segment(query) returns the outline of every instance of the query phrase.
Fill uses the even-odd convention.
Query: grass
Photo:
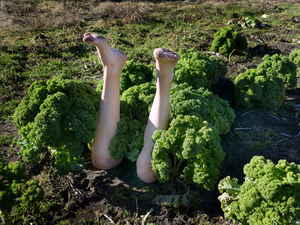
[[[0,146],[6,146],[10,145],[12,141],[14,138],[14,137],[8,134],[3,134],[5,135],[1,135],[0,138]]]
[[[28,206],[28,205],[17,204],[12,210],[10,214],[10,219],[13,224],[21,221],[24,224],[42,224],[47,223],[47,219],[45,215],[50,209],[54,207],[57,208],[62,208],[63,202],[62,198],[59,192],[57,196],[46,196],[44,200],[33,205]]]
[[[106,36],[109,42],[114,46],[123,50],[128,56],[142,62],[150,63],[152,59],[152,52],[155,47],[159,46],[176,51],[180,49],[188,49],[193,48],[199,50],[208,50],[214,32],[219,28],[225,25],[228,20],[237,15],[241,16],[254,15],[257,17],[262,15],[262,10],[256,6],[246,10],[243,5],[231,2],[221,6],[215,7],[208,5],[199,5],[201,4],[190,5],[185,3],[171,4],[168,7],[161,4],[153,10],[155,6],[151,4],[143,4],[141,8],[136,6],[131,8],[127,5],[120,5],[116,7],[109,5],[105,8],[101,8],[100,21],[96,22],[98,18],[89,19],[87,23],[83,17],[83,19],[87,25],[83,27],[71,25],[60,28],[44,28],[45,38],[33,40],[37,35],[36,30],[22,35],[22,38],[15,33],[12,47],[5,45],[0,54],[3,55],[2,65],[5,73],[3,83],[6,84],[12,81],[18,80],[22,83],[42,78],[49,78],[67,70],[72,74],[76,75],[84,71],[83,68],[78,67],[74,61],[79,59],[86,58],[92,47],[82,43],[78,36],[85,32],[96,32]],[[135,22],[128,19],[124,21],[127,17],[131,18],[133,12],[137,12],[141,17],[140,21]],[[69,2],[65,7],[70,11],[76,11],[75,9],[79,5],[73,5]],[[44,1],[35,2],[36,8],[40,4],[44,6]],[[12,31],[5,33],[6,37],[12,36]],[[77,16],[72,16],[69,20],[75,20]],[[35,24],[31,24],[30,28],[33,29]],[[170,10],[173,16],[167,14]],[[4,43],[11,42],[6,39]],[[53,14],[56,8],[52,8]],[[109,20],[101,18],[109,17]],[[74,71],[69,71],[71,67]]]

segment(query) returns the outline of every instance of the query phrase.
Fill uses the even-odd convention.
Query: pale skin
[[[123,52],[109,46],[106,39],[99,35],[88,33],[84,35],[83,41],[92,44],[96,47],[99,56],[103,65],[104,75],[103,74],[104,83],[97,120],[98,128],[92,146],[92,161],[95,167],[107,170],[116,166],[123,160],[115,160],[108,151],[112,138],[116,136],[117,132],[117,124],[120,119],[120,95],[119,88],[120,78],[123,67],[126,63],[127,57]],[[170,93],[171,83],[173,79],[173,71],[180,57],[176,53],[160,48],[156,48],[153,53],[156,61],[156,93],[150,113],[144,136],[144,146],[137,160],[137,173],[140,179],[147,183],[152,183],[158,179],[152,171],[151,162],[151,152],[154,144],[151,138],[155,130],[162,129],[167,130],[170,116]]]

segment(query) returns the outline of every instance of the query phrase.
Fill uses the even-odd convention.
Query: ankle
[[[156,86],[157,90],[163,91],[162,90],[170,91],[172,82],[173,80],[173,76],[163,76],[161,77],[156,77]]]

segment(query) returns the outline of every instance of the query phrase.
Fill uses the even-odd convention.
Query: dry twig
[[[151,208],[149,212],[144,216],[142,221],[142,225],[144,225],[148,216],[153,212],[153,208]]]
[[[254,111],[255,110],[250,110],[252,111],[249,111],[241,115],[240,117],[244,117],[243,116],[250,113]]]
[[[111,223],[115,224],[113,220],[108,216],[105,214],[104,215],[110,222]]]

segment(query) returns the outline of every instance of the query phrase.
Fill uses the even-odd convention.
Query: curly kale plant
[[[44,191],[42,187],[34,180],[30,180],[26,174],[26,169],[24,164],[17,162],[10,163],[6,165],[0,157],[0,217],[4,217],[2,219],[8,223],[8,214],[11,210],[16,201],[21,201],[24,206],[28,206],[35,203],[35,202],[40,201],[44,198]]]
[[[84,146],[80,143],[90,143],[94,137],[97,128],[95,119],[99,105],[100,97],[90,86],[86,85],[81,82],[75,81],[66,76],[62,75],[47,81],[36,81],[28,88],[28,95],[24,98],[16,109],[13,116],[14,124],[22,138],[17,142],[21,149],[20,154],[25,162],[35,164],[39,162],[40,158],[38,157],[45,146],[47,146],[49,150],[56,159],[55,163],[56,173],[60,175],[65,175],[70,172],[77,173],[83,169],[82,163],[85,161],[81,155]]]
[[[127,61],[123,68],[120,80],[120,94],[121,94],[126,90],[131,87],[135,85],[139,85],[145,83],[150,82],[154,79],[152,70],[147,66],[146,65],[141,63],[137,63],[134,59]],[[102,92],[103,86],[103,80],[104,82],[103,78],[98,84],[97,89],[95,89],[99,92]]]
[[[182,116],[184,115],[179,115],[171,121],[170,126],[167,130],[159,130],[155,131],[152,137],[154,144],[152,155],[152,168],[155,174],[158,178],[160,182],[165,182],[173,180],[177,175],[184,182],[192,183],[210,190],[214,189],[214,186],[218,178],[220,165],[223,160],[225,155],[220,144],[220,138],[218,130],[207,122],[194,115]],[[173,162],[171,167],[169,155]]]
[[[284,83],[287,87],[292,88],[296,87],[297,83],[296,71],[297,67],[295,63],[293,63],[288,57],[278,54],[276,54],[272,56],[266,54],[263,58],[264,61],[258,65],[257,69],[263,69],[267,71],[269,71],[276,74],[277,76],[282,78]]]
[[[199,52],[194,50],[190,50],[186,52],[180,51],[180,58],[174,71],[174,78],[173,83],[178,84],[187,83],[195,89],[199,89],[201,87],[208,89],[210,88],[212,84],[216,83],[218,79],[217,71],[223,73],[227,73],[227,68],[219,61],[214,58],[210,59],[204,56]]]
[[[151,69],[147,66],[141,63],[136,63],[134,59],[131,60],[126,62],[126,63],[122,71],[120,83],[120,92],[121,94],[130,87],[134,86],[135,85],[139,85],[144,83],[151,82],[153,79],[153,74]]]
[[[126,90],[121,96],[121,119],[118,125],[117,136],[113,138],[109,151],[117,160],[122,158],[125,154],[125,157],[135,162],[143,146],[143,136],[156,89],[155,85],[151,83],[145,83],[147,84],[137,85]],[[196,115],[201,121],[206,120],[222,134],[229,132],[230,124],[234,121],[235,117],[234,111],[229,106],[228,102],[223,100],[209,92],[202,89],[196,90],[191,87],[188,87],[186,83],[182,85],[173,85],[171,92],[171,119],[172,119],[179,115]]]
[[[213,42],[211,47],[211,51],[215,52],[219,52],[224,55],[228,56],[234,49],[240,50],[244,51],[243,50],[247,49],[248,43],[247,44],[247,39],[239,33],[235,31],[234,30],[230,25],[229,27],[225,27],[220,29],[217,33],[215,33]]]
[[[300,65],[300,49],[295,49],[297,50],[294,50],[290,53],[289,58],[293,63],[295,63],[299,71]]]
[[[295,224],[299,224],[300,212],[300,165],[296,165],[295,163],[289,163],[285,160],[279,160],[277,165],[261,156],[254,156],[250,162],[251,163],[245,165],[244,170],[245,175],[246,175],[244,183],[240,186],[237,179],[231,179],[227,177],[220,181],[218,188],[221,193],[223,193],[219,198],[223,210],[226,217],[233,219],[234,223],[256,225],[282,224],[286,225]]]
[[[132,161],[136,161],[141,150],[143,146],[143,141],[145,128],[148,120],[149,114],[156,90],[156,86],[152,83],[144,83],[146,84],[136,85],[127,89],[120,97],[120,103],[121,119],[118,125],[117,136],[113,138],[111,144],[109,148],[110,153],[116,160],[121,159],[125,155],[126,158]]]
[[[170,107],[171,113],[171,122],[168,130],[161,130],[155,131],[152,137],[154,144],[152,155],[152,169],[157,176],[160,182],[166,182],[178,177],[185,182],[193,183],[208,190],[212,190],[218,178],[220,166],[225,154],[220,145],[220,133],[224,134],[228,132],[230,128],[230,124],[234,121],[235,117],[234,111],[230,108],[228,102],[220,99],[218,96],[214,96],[210,91],[201,88],[197,90],[190,87],[185,83],[180,85],[173,85],[171,89]],[[170,166],[170,156],[174,165]]]
[[[289,56],[289,59],[296,64],[297,67],[300,67],[300,49],[296,49],[292,51]]]
[[[210,91],[202,89],[192,89],[192,87],[188,87],[185,85],[173,85],[171,90],[170,105],[171,119],[174,118],[180,114],[185,115],[194,115],[209,123],[220,131],[220,134],[224,134],[230,131],[230,126],[233,122],[235,118],[234,110],[230,107],[228,101],[221,99],[217,96],[212,94]]]
[[[238,75],[235,80],[235,96],[236,104],[242,107],[249,109],[255,107],[261,107],[272,110],[281,106],[282,102],[285,98],[284,83],[282,78],[278,77],[276,73],[267,70],[261,69],[248,69],[246,72]]]

